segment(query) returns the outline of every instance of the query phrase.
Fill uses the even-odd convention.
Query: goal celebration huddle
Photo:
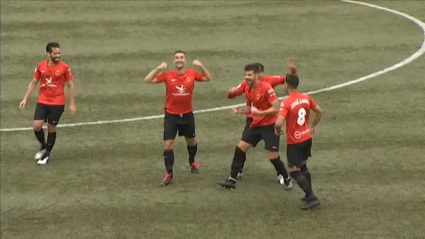
[[[226,97],[230,99],[241,96],[245,96],[247,104],[243,107],[237,107],[232,110],[235,115],[242,114],[246,116],[245,124],[241,129],[241,140],[236,144],[230,167],[230,175],[224,180],[217,183],[221,186],[228,189],[235,189],[238,180],[242,178],[244,165],[247,158],[246,154],[250,148],[255,147],[263,140],[270,163],[275,167],[277,180],[285,190],[290,190],[293,186],[291,181],[295,181],[304,192],[303,200],[305,204],[302,209],[306,210],[319,206],[320,202],[312,188],[311,176],[306,163],[311,156],[312,137],[321,118],[321,108],[311,97],[297,90],[300,82],[297,72],[296,61],[288,60],[287,64],[290,71],[284,76],[269,76],[265,74],[265,67],[260,63],[247,64],[244,68],[244,79],[237,87],[231,88]],[[200,71],[186,69],[187,60],[185,51],[176,51],[173,56],[174,70],[166,71],[168,65],[164,62],[149,72],[144,78],[145,82],[151,84],[165,84],[166,92],[166,100],[164,108],[163,135],[163,156],[166,174],[160,185],[166,186],[173,183],[175,179],[173,170],[175,153],[174,148],[176,136],[184,136],[187,146],[189,168],[191,173],[196,174],[200,173],[200,166],[196,158],[198,146],[193,108],[193,94],[196,83],[209,82],[212,78],[210,72],[200,61],[194,60],[192,64]],[[39,63],[36,68],[26,93],[19,107],[23,109],[37,84],[41,84],[33,121],[33,130],[40,147],[35,156],[38,165],[47,164],[51,159],[51,153],[57,137],[56,129],[62,114],[65,110],[65,84],[69,90],[69,109],[72,114],[76,113],[75,93],[71,68],[61,60],[61,54],[60,45],[55,42],[47,43],[46,50],[48,59]],[[280,84],[289,96],[279,104],[278,95],[274,88]],[[280,141],[281,136],[286,134],[286,154],[280,155]],[[42,126],[47,122],[47,142]],[[315,112],[312,124],[309,123],[311,111]],[[288,162],[286,167],[283,158]]]

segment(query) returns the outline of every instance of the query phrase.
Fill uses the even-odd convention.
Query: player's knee
[[[189,146],[195,146],[197,143],[196,138],[187,138],[186,136],[186,141]]]
[[[167,150],[172,150],[174,147],[174,140],[166,140],[164,143],[164,149]]]
[[[274,160],[279,159],[279,153],[277,152],[268,151],[268,156],[270,160]]]
[[[48,127],[48,131],[49,133],[53,133],[57,131],[56,130],[57,126],[53,124],[50,124],[49,122]]]
[[[242,152],[246,153],[249,149],[250,147],[251,149],[252,145],[244,141],[240,141],[238,145],[237,146]]]
[[[33,129],[34,131],[39,132],[41,129],[42,131],[43,121],[34,121],[33,124]]]

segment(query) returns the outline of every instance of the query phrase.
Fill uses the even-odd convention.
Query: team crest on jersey
[[[56,70],[55,74],[57,75],[55,76],[59,76],[61,72],[59,71],[61,70]]]
[[[259,100],[261,98],[261,94],[257,94],[256,96],[256,100]]]
[[[186,81],[191,81],[191,78],[190,77],[186,77]]]

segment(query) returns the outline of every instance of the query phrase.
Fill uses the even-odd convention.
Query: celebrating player
[[[268,83],[274,88],[279,85],[280,85],[284,84],[286,77],[287,76],[270,76],[264,75],[264,65],[260,63],[255,63],[259,69],[259,79]],[[245,90],[245,88],[247,84],[245,80],[244,80],[236,87],[231,88],[227,94],[227,98],[231,99],[239,96],[243,94]],[[293,59],[288,59],[287,61],[287,65],[291,74],[296,74],[297,67],[296,65],[296,61]],[[242,136],[249,127],[252,122],[252,115],[248,114],[246,114],[246,122],[245,127],[242,134]],[[241,178],[243,174],[243,164],[241,170],[238,174],[237,179]],[[278,175],[278,179],[281,184],[283,184],[283,177]]]
[[[296,91],[299,84],[299,78],[295,75],[288,75],[284,87],[289,96],[289,97],[282,101],[280,108],[280,112],[275,124],[275,128],[276,134],[280,135],[283,134],[282,125],[286,119],[287,149],[287,156],[291,177],[295,180],[305,193],[305,196],[301,199],[307,203],[302,207],[303,211],[320,205],[320,202],[312,190],[311,177],[307,167],[307,161],[310,156],[311,158],[312,136],[321,118],[321,109],[315,101],[309,96]],[[309,122],[310,110],[314,110],[315,116],[310,129],[309,127]]]
[[[28,88],[23,100],[20,103],[20,108],[23,109],[39,81],[40,83],[38,102],[36,106],[33,124],[34,133],[41,146],[40,150],[36,153],[35,158],[38,165],[43,165],[49,163],[50,155],[56,140],[56,127],[64,110],[66,101],[65,98],[64,87],[66,82],[69,89],[70,107],[69,107],[72,114],[76,113],[75,100],[75,93],[73,81],[73,76],[70,68],[65,62],[61,61],[61,52],[60,45],[55,42],[49,42],[46,47],[46,51],[48,56],[48,60],[40,62],[35,69],[35,73],[33,75],[33,80],[29,83]],[[44,132],[42,127],[45,122],[48,122],[48,131],[47,142],[46,144]]]
[[[208,70],[203,66],[201,62],[197,60],[193,61],[193,65],[201,69],[202,74],[193,70],[185,69],[186,59],[186,54],[182,51],[175,51],[173,63],[175,67],[175,70],[170,71],[159,74],[159,71],[167,68],[167,63],[163,63],[150,72],[143,80],[148,83],[160,83],[164,82],[166,86],[166,98],[164,122],[164,131],[163,135],[164,145],[164,150],[163,154],[164,158],[165,166],[167,173],[160,185],[168,185],[174,182],[173,174],[174,156],[174,141],[177,133],[181,136],[185,137],[187,144],[187,148],[189,155],[189,162],[191,173],[199,173],[199,165],[195,158],[197,151],[197,145],[195,129],[195,122],[193,112],[192,102],[194,86],[195,81],[204,82],[210,81],[212,78]]]
[[[247,106],[243,108],[238,107],[234,108],[234,113],[239,114],[251,114],[253,119],[249,127],[243,135],[241,140],[236,147],[231,168],[231,175],[227,180],[217,183],[226,188],[236,188],[236,179],[238,174],[241,170],[246,158],[246,153],[251,147],[255,147],[261,140],[265,140],[265,148],[268,153],[270,161],[274,166],[278,174],[285,179],[283,181],[284,189],[290,189],[292,185],[290,178],[286,170],[284,165],[279,156],[279,138],[274,131],[274,126],[279,110],[279,105],[277,96],[272,86],[265,82],[258,79],[260,71],[256,64],[250,64],[245,67],[245,76],[247,87],[245,87],[245,93],[247,101]]]

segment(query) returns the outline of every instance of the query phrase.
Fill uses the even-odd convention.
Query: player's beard
[[[184,68],[184,66],[185,66],[183,62],[176,62],[175,65],[176,69],[180,70]]]
[[[58,63],[60,61],[60,57],[50,57],[50,60],[55,63]]]

